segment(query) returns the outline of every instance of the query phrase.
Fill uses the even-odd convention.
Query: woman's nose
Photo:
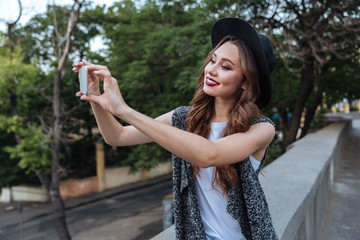
[[[217,73],[216,62],[215,64],[209,65],[208,66],[208,72],[212,75],[216,75]]]

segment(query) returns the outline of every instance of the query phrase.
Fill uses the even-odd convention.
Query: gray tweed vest
[[[234,188],[230,190],[228,198],[227,211],[239,222],[243,234],[247,240],[278,240],[273,227],[266,199],[258,179],[259,170],[254,171],[249,158],[236,164],[236,168],[238,172],[238,182]],[[200,213],[197,200],[192,168],[192,164],[173,154],[173,183],[174,205],[174,211],[176,239],[187,240],[197,239],[206,240],[205,232]],[[190,107],[186,106],[182,106],[175,109],[172,118],[172,125],[186,131],[185,120]],[[265,117],[259,117],[254,120],[253,124],[260,122],[269,122],[273,124],[271,120]],[[260,165],[264,164],[265,156]]]

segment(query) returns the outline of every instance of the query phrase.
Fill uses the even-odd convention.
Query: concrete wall
[[[148,171],[140,171],[135,173],[129,174],[130,167],[123,167],[109,168],[105,169],[105,188],[111,188],[126,184],[127,184],[153,178],[159,176],[173,172],[172,171],[172,164],[170,160],[169,162],[165,162],[160,164],[156,167]]]
[[[171,160],[167,162],[161,163],[156,167],[148,171],[139,171],[133,174],[129,174],[130,167],[122,167],[106,168],[105,173],[103,187],[104,190],[135,182],[142,181],[163,175],[168,174],[172,172],[172,167]],[[3,188],[0,197],[0,202],[23,201],[44,202],[49,200],[44,189],[40,187],[18,186],[10,188]],[[64,181],[60,181],[59,186],[60,195],[65,199],[99,191],[99,182],[97,177],[90,177],[83,179],[69,179]]]
[[[40,187],[22,186],[16,186],[9,188],[7,187],[2,189],[2,191],[0,197],[0,202],[24,201],[44,202],[49,200],[47,195],[45,189]]]
[[[260,176],[260,180],[267,198],[275,229],[280,239],[288,240],[291,239],[318,239],[321,230],[321,226],[325,211],[330,199],[331,191],[338,163],[339,156],[343,140],[349,132],[349,122],[342,122],[332,124],[314,134],[309,134],[304,138],[294,143],[292,148],[266,168],[264,170],[264,176]]]
[[[60,181],[59,185],[59,189],[61,197],[65,199],[82,195],[87,194],[98,191],[98,182],[97,177],[88,177],[90,178],[80,179],[71,179],[63,181]]]
[[[280,240],[315,240],[319,237],[324,214],[328,205],[335,176],[343,140],[347,137],[351,124],[350,120],[342,122],[333,123],[313,134],[309,134],[302,139],[294,143],[292,147],[284,154],[264,169],[262,171],[259,178],[264,190],[268,203],[274,226]],[[175,239],[174,225],[153,238],[151,240],[170,240]]]

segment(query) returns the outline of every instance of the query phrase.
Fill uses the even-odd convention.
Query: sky
[[[33,16],[40,13],[44,13],[46,11],[46,7],[47,3],[51,4],[54,2],[58,5],[72,5],[74,0],[21,0],[23,10],[19,23],[24,26],[31,18]],[[5,32],[7,28],[6,22],[12,22],[16,20],[18,16],[19,12],[19,5],[17,0],[0,0],[0,31]],[[94,39],[91,43],[91,48],[94,50],[99,49],[103,47],[102,41],[100,37]],[[110,6],[117,0],[95,0],[96,4]]]
[[[21,0],[22,5],[23,9],[22,15],[20,20],[21,24],[25,24],[30,18],[36,14],[46,12],[46,6],[48,2],[51,4],[54,2],[58,5],[71,5],[73,2],[73,0]],[[17,0],[0,0],[0,18],[8,21],[11,20],[16,20],[19,13],[19,5]],[[97,0],[96,4],[109,6],[117,0]],[[3,29],[5,24],[2,21],[1,25],[1,29]]]

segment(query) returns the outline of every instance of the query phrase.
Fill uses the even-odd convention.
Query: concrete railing
[[[324,215],[329,201],[343,141],[347,136],[351,125],[351,121],[344,121],[333,123],[315,133],[310,134],[294,143],[288,151],[264,169],[259,177],[267,199],[275,230],[280,240],[307,239],[311,240],[319,238]],[[154,237],[152,240],[170,240],[175,239],[174,225]]]

